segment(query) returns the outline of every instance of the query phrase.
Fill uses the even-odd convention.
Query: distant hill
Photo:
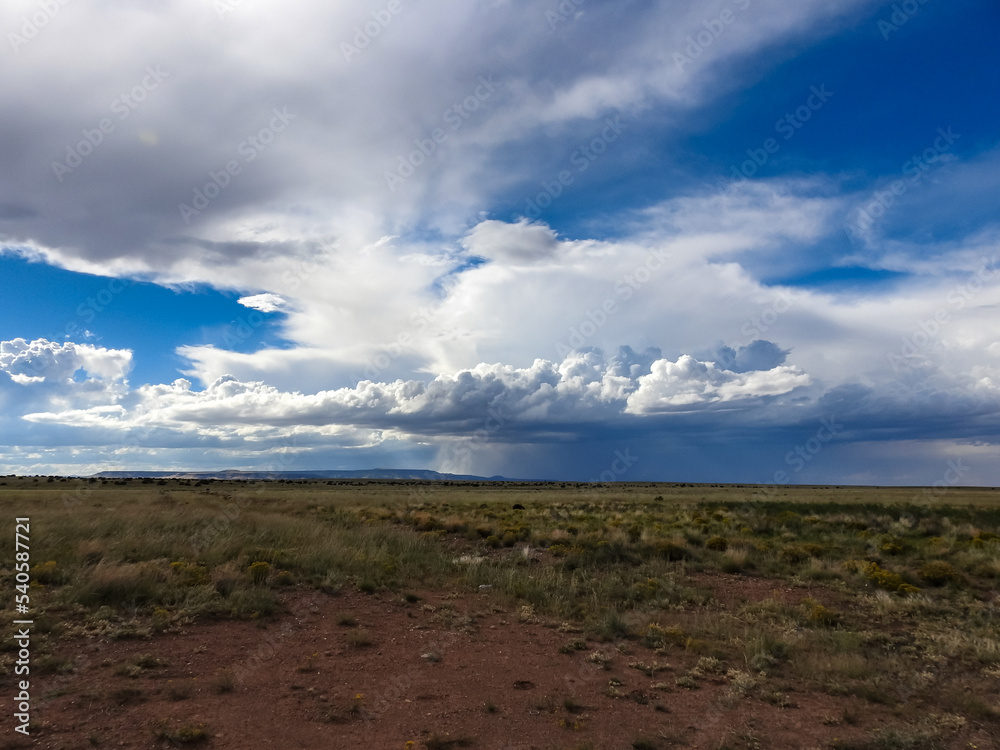
[[[257,480],[326,479],[371,479],[404,480],[465,481],[514,481],[501,476],[485,477],[470,475],[459,475],[421,469],[369,469],[345,471],[332,470],[320,471],[289,471],[267,472],[230,470],[199,472],[141,471],[105,471],[92,475],[98,478],[108,478],[121,479],[125,478],[204,479],[237,480],[253,481]]]

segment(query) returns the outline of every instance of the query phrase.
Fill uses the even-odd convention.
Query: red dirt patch
[[[39,728],[30,741],[15,739],[0,747],[76,748],[166,748],[178,745],[182,731],[204,731],[208,738],[196,745],[214,750],[256,748],[408,748],[422,748],[437,739],[437,747],[518,750],[558,748],[631,748],[636,738],[649,738],[652,747],[719,748],[727,737],[732,748],[825,748],[833,737],[862,736],[861,728],[828,725],[847,710],[865,715],[866,730],[877,715],[857,698],[791,693],[792,706],[779,707],[754,696],[734,698],[722,676],[700,677],[698,690],[678,688],[674,681],[699,660],[681,647],[659,656],[634,641],[615,644],[587,643],[585,649],[560,654],[560,646],[582,636],[527,617],[496,611],[491,596],[426,594],[423,600],[409,604],[398,594],[367,595],[352,591],[336,596],[300,590],[283,596],[285,614],[270,622],[201,622],[146,640],[112,641],[65,639],[56,644],[56,655],[75,660],[75,673],[37,677],[33,720]],[[628,663],[670,663],[653,678]],[[697,582],[727,591],[733,582],[696,576]],[[742,578],[734,602],[761,585]],[[587,659],[597,650],[611,660],[607,669]],[[6,677],[5,695],[13,686]]]

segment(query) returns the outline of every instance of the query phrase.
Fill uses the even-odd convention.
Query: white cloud
[[[269,293],[260,294],[242,297],[237,300],[238,304],[265,313],[281,312],[285,310],[287,305],[286,300],[277,294]]]
[[[131,351],[109,349],[88,344],[65,343],[61,344],[43,339],[29,341],[19,338],[0,342],[0,369],[23,384],[85,385],[99,383],[104,387],[123,382],[132,365],[132,355]]]
[[[328,431],[332,428],[385,430],[417,437],[467,434],[492,413],[522,425],[581,424],[628,414],[658,413],[682,406],[690,409],[725,401],[783,394],[809,383],[809,377],[795,368],[780,366],[764,372],[734,373],[684,355],[676,363],[665,360],[654,361],[651,374],[639,376],[623,375],[616,361],[592,351],[571,353],[561,364],[539,359],[526,369],[488,363],[426,381],[362,382],[353,387],[308,394],[284,391],[260,382],[243,382],[231,376],[221,377],[202,391],[193,391],[189,380],[180,379],[169,385],[141,386],[129,395],[128,404],[106,404],[90,408],[28,414],[24,419],[36,423],[128,429],[158,429],[205,434],[218,430],[225,434],[234,426],[244,430],[244,435],[271,434],[274,428],[301,431]]]
[[[210,2],[175,0],[138,15],[129,7],[69,3],[18,55],[17,84],[0,88],[9,148],[0,153],[0,189],[1,241],[28,257],[78,271],[237,291],[241,305],[261,313],[282,313],[282,345],[247,353],[197,345],[180,346],[188,380],[128,388],[131,351],[17,339],[0,344],[0,393],[9,421],[30,412],[16,440],[85,441],[131,429],[172,450],[191,436],[226,450],[268,449],[289,438],[335,447],[377,446],[409,438],[420,447],[479,428],[490,408],[504,408],[532,436],[568,433],[589,421],[658,423],[688,411],[709,419],[723,408],[797,419],[785,406],[829,404],[865,415],[905,415],[908,382],[888,358],[914,340],[939,310],[948,316],[906,362],[951,406],[981,394],[988,414],[998,380],[993,363],[1000,276],[988,277],[958,306],[951,297],[998,248],[996,227],[950,243],[928,241],[921,218],[962,207],[982,220],[994,212],[998,151],[946,164],[899,202],[850,261],[905,272],[891,294],[834,292],[763,283],[824,267],[821,255],[843,238],[843,219],[871,194],[844,195],[840,179],[819,176],[692,187],[678,164],[659,167],[683,179],[641,199],[648,208],[601,223],[623,200],[613,190],[593,203],[595,231],[566,238],[544,223],[501,219],[492,211],[517,211],[571,164],[570,154],[618,114],[630,127],[574,189],[600,170],[635,169],[652,156],[638,130],[653,126],[664,143],[691,136],[692,111],[701,125],[711,100],[748,85],[795,47],[859,21],[875,4],[870,0],[771,0],[589,5],[553,29],[543,7],[526,1],[408,4],[370,45],[348,62],[339,48],[383,4],[241,3],[220,19]],[[60,182],[50,168],[86,130],[110,115],[115,130]],[[107,105],[142,81],[152,64],[169,73],[124,120]],[[230,158],[241,167],[189,224],[177,210],[218,177]],[[726,9],[737,12],[718,37],[682,64],[675,58]],[[292,118],[248,160],[239,146],[271,124],[275,107]],[[621,346],[656,354],[614,359],[586,349],[614,352]],[[391,190],[385,179],[403,162],[409,173]],[[854,406],[837,400],[847,387],[864,394]],[[756,338],[775,343],[769,351],[750,350]]]
[[[650,374],[639,378],[639,388],[629,396],[627,411],[634,414],[663,413],[679,407],[690,407],[765,396],[780,395],[810,384],[810,377],[796,367],[779,366],[771,370],[760,372],[736,373],[718,368],[715,363],[700,362],[685,354],[675,362],[660,360],[654,363]]]
[[[512,224],[494,220],[489,220],[477,224],[461,243],[473,256],[479,256],[511,265],[521,265],[551,261],[557,257],[560,246],[554,231],[546,225],[532,224],[525,220]]]

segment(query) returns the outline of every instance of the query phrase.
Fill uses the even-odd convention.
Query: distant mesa
[[[344,471],[336,470],[314,471],[280,471],[276,472],[258,471],[228,470],[201,472],[156,471],[105,471],[91,475],[97,478],[115,479],[138,478],[205,480],[204,479],[257,481],[262,480],[341,479],[427,480],[436,481],[524,481],[508,479],[502,476],[483,477],[474,475],[460,475],[421,469],[370,469]]]

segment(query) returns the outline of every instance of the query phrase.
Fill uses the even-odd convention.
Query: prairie
[[[727,485],[327,481],[95,480],[1,477],[0,505],[8,518],[30,517],[33,714],[31,734],[40,747],[263,746],[299,731],[298,746],[618,748],[986,748],[1000,745],[1000,490]],[[14,691],[14,534],[3,548],[3,691]],[[268,714],[279,697],[290,704],[280,713]]]

